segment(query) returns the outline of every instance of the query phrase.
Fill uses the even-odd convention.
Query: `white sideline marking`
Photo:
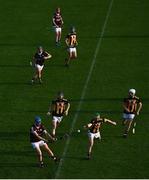
[[[102,29],[101,34],[96,47],[94,55],[92,61],[90,69],[86,80],[82,91],[81,98],[78,105],[77,110],[73,119],[70,130],[69,131],[70,135],[72,134],[76,121],[78,117],[79,112],[81,108],[82,102],[83,102],[82,100],[84,99],[87,88],[92,74],[96,60],[96,58],[99,52],[101,45],[101,44],[105,31],[109,16],[110,15],[113,3],[114,0],[111,0],[110,5],[109,3],[109,8],[108,8],[104,23]],[[62,156],[62,157],[58,166],[57,170],[55,174],[55,179],[58,179],[60,173],[64,160],[64,158],[67,152],[69,144],[70,144],[70,138],[68,138],[66,142]]]

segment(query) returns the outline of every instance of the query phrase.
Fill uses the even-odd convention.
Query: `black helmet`
[[[72,26],[71,29],[71,33],[74,33],[76,30],[74,26]]]

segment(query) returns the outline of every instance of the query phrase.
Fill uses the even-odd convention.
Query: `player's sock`
[[[123,135],[124,138],[127,138],[127,135],[129,134],[125,133]]]
[[[134,135],[135,133],[136,122],[134,122],[132,132]]]
[[[41,160],[39,167],[40,165],[40,168],[43,168],[44,166],[44,164]]]
[[[91,159],[91,153],[89,153],[88,152],[87,157],[88,160]]]
[[[31,83],[33,84],[35,82],[35,78],[32,78]]]
[[[60,161],[59,160],[59,158],[55,156],[50,157],[56,162]]]
[[[41,78],[39,78],[39,83],[42,84],[43,82]]]

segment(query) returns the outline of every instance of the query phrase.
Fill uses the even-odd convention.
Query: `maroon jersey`
[[[68,101],[65,99],[57,99],[53,101],[52,102],[52,107],[53,107],[52,111],[52,115],[55,116],[60,117],[64,115],[66,108],[67,104],[68,106]]]
[[[40,66],[44,65],[44,64],[45,59],[43,58],[48,56],[48,53],[44,51],[41,53],[37,53],[39,52],[35,53],[34,57],[35,61],[35,64],[39,64]]]
[[[104,118],[100,118],[100,119],[95,118],[93,119],[92,119],[90,123],[92,124],[90,128],[89,127],[89,131],[92,133],[96,133],[100,131],[99,130],[101,126],[101,124],[105,122]]]
[[[54,27],[56,23],[56,26],[61,27],[62,27],[62,23],[63,23],[61,14],[59,13],[55,13],[53,17],[53,25]]]
[[[135,114],[137,109],[138,104],[141,102],[140,98],[135,96],[133,97],[124,98],[124,104],[129,110],[130,111],[126,111],[124,108],[124,113],[129,114]]]
[[[44,134],[44,130],[45,130],[44,126],[41,124],[38,126],[36,126],[35,124],[31,127],[30,132],[30,142],[37,142],[41,140],[37,137],[36,136],[34,133],[34,131],[40,136],[42,136]]]

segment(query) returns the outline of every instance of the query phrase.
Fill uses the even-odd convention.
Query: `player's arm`
[[[58,27],[55,21],[55,17],[54,16],[52,20],[55,27]]]
[[[61,20],[62,26],[64,23],[62,16],[61,15]]]
[[[67,117],[68,113],[68,112],[70,108],[70,102],[69,104],[68,102],[67,107],[65,111],[65,114]]]
[[[92,123],[90,123],[88,124],[83,126],[85,129],[90,128],[92,125]]]
[[[123,106],[124,110],[128,112],[130,112],[130,111],[127,107],[126,101],[125,103],[124,101]]]
[[[47,52],[45,52],[46,57],[45,55],[44,58],[46,60],[51,58],[53,56]]]
[[[69,45],[69,37],[68,35],[65,39],[65,42],[68,47]]]
[[[46,139],[38,135],[38,133],[32,129],[32,133],[40,140],[42,140],[46,142],[48,142]]]
[[[140,101],[138,105],[139,105],[137,112],[137,115],[139,115],[140,111],[142,108],[142,102]]]
[[[113,125],[116,125],[116,122],[113,121],[108,119],[104,118],[104,122],[107,122]]]
[[[46,130],[44,130],[44,134],[45,134],[47,138],[49,138],[54,141],[57,140],[49,134]]]
[[[30,66],[34,66],[35,64],[35,60],[36,62],[35,55],[30,62]]]

